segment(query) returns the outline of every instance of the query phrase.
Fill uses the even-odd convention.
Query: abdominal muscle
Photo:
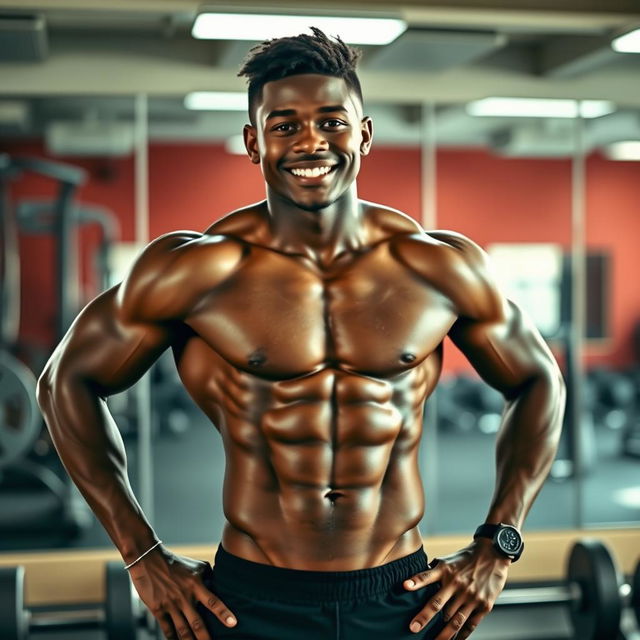
[[[417,526],[424,512],[424,497],[417,458],[422,422],[421,403],[392,402],[394,387],[385,381],[325,370],[322,374],[311,375],[308,385],[296,385],[297,393],[290,394],[285,383],[273,389],[273,404],[251,420],[242,419],[242,411],[223,412],[222,425],[218,419],[226,456],[223,506],[227,521],[222,535],[222,546],[229,552],[249,560],[281,567],[321,571],[347,571],[377,566],[415,552],[423,541]]]

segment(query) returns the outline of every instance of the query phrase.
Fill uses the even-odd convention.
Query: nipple
[[[266,362],[267,358],[264,352],[260,349],[255,351],[249,356],[248,361],[249,366],[255,366],[257,367],[262,365]]]
[[[401,361],[405,363],[411,363],[415,361],[416,357],[413,353],[407,352],[406,352],[401,355]]]

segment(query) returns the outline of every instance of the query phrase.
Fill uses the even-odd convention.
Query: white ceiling
[[[640,26],[640,0],[453,0],[391,3],[375,0],[273,3],[253,1],[251,6],[262,10],[308,12],[381,13],[403,17],[409,24],[408,32],[386,47],[365,47],[360,73],[369,112],[374,119],[377,141],[398,144],[418,144],[421,136],[420,104],[430,102],[437,104],[438,142],[448,145],[487,144],[509,155],[565,155],[573,149],[573,131],[571,122],[472,117],[465,114],[464,105],[470,100],[491,95],[613,100],[617,107],[616,113],[586,123],[587,146],[592,147],[623,139],[640,137],[640,55],[614,53],[608,45],[614,36]],[[11,2],[0,0],[0,135],[40,135],[53,120],[132,120],[134,94],[143,93],[150,95],[150,134],[155,139],[219,140],[239,131],[247,118],[237,113],[193,113],[182,108],[182,97],[190,91],[207,89],[244,90],[245,84],[234,73],[251,43],[195,41],[189,30],[200,5],[190,0],[111,0],[108,4],[81,0],[60,0]],[[43,29],[26,48],[33,61],[15,61],[20,48],[1,46],[13,36],[18,15],[42,15]],[[213,2],[206,7],[242,9],[250,6],[242,2],[224,4]],[[22,120],[6,101],[21,104]]]

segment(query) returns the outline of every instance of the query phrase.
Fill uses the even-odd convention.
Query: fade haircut
[[[257,106],[262,97],[263,86],[268,82],[299,74],[318,74],[342,78],[358,97],[362,104],[363,98],[360,82],[356,73],[356,66],[363,52],[346,44],[337,35],[333,41],[316,27],[310,27],[313,35],[304,34],[267,40],[253,47],[249,52],[237,76],[248,77],[249,116],[252,124]]]

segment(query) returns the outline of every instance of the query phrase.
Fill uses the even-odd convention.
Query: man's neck
[[[343,196],[326,207],[311,211],[303,209],[272,191],[267,185],[267,205],[272,236],[276,247],[284,252],[304,255],[323,267],[331,264],[336,257],[345,252],[356,250],[364,244],[365,231],[362,219],[362,207],[357,196],[355,183]]]

